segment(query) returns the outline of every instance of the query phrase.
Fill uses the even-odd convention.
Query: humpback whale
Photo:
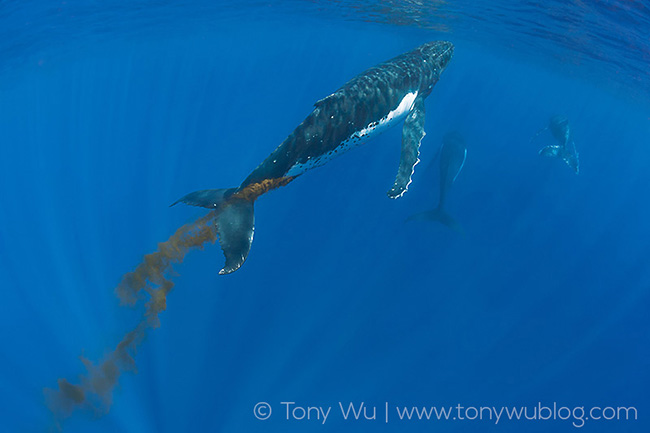
[[[424,135],[425,99],[431,92],[453,55],[453,43],[435,40],[362,72],[330,95],[316,102],[313,110],[299,126],[236,188],[195,191],[179,199],[172,206],[180,202],[215,210],[215,227],[226,262],[219,274],[229,274],[240,268],[246,259],[251,247],[254,231],[254,218],[253,203],[261,195],[276,188],[286,185],[308,170],[322,165],[333,158],[365,142],[403,120],[401,152],[398,170],[394,184],[388,192],[390,198],[400,198],[408,189],[415,166],[419,161],[419,146]]]
[[[406,221],[415,220],[423,220],[438,221],[461,234],[465,233],[459,223],[446,212],[445,207],[447,197],[449,190],[464,166],[466,158],[467,151],[464,140],[460,133],[454,131],[446,134],[443,138],[443,143],[439,151],[440,161],[440,185],[439,202],[437,206],[434,210],[415,214],[409,217]]]
[[[538,132],[536,136],[541,132],[548,129],[559,144],[546,146],[539,151],[539,154],[543,156],[560,158],[578,174],[579,172],[579,155],[576,149],[568,119],[562,116],[553,116],[550,120],[549,125]]]

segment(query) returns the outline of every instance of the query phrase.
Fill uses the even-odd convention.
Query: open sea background
[[[192,190],[236,186],[311,112],[312,104],[369,67],[431,40],[451,40],[456,54],[426,103],[426,135],[410,193],[396,202],[385,197],[398,165],[401,126],[258,200],[256,207],[256,236],[249,259],[239,272],[219,278],[222,256],[217,245],[193,252],[178,266],[160,328],[151,331],[136,353],[138,372],[121,375],[108,414],[80,410],[62,422],[64,432],[493,432],[650,432],[650,247],[649,162],[650,156],[650,8],[647,1],[272,1],[0,1],[0,432],[23,432],[56,430],[42,390],[56,387],[58,377],[77,384],[85,370],[79,356],[99,362],[137,322],[144,308],[121,307],[113,291],[120,279],[180,226],[204,214],[200,209],[167,205]],[[538,406],[636,407],[638,421],[587,420],[581,430],[568,421],[399,421],[393,406]],[[438,195],[438,169],[430,164],[446,131],[459,130],[468,144],[467,163],[451,190],[448,210],[468,232],[464,238],[437,223],[403,222],[409,215],[435,207]],[[530,139],[557,113],[569,117],[582,163],[578,177],[563,162],[538,157],[538,149],[554,142],[548,131]],[[328,421],[287,420],[283,401],[334,407]],[[343,421],[337,402],[377,406],[377,421]],[[266,422],[255,419],[252,408],[259,401],[270,402],[274,413]],[[390,403],[390,423],[384,424],[384,402]]]

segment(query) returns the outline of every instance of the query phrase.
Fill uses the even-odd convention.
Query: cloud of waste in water
[[[157,251],[146,255],[134,271],[125,274],[115,291],[122,305],[134,307],[141,301],[145,301],[145,311],[135,328],[127,332],[112,352],[107,355],[104,360],[96,364],[82,356],[81,360],[87,371],[74,383],[64,378],[58,379],[58,389],[44,388],[46,403],[53,415],[56,428],[61,429],[63,420],[78,410],[88,410],[100,416],[108,412],[112,403],[112,394],[121,374],[125,372],[136,372],[135,355],[147,332],[160,326],[159,313],[165,310],[167,297],[175,284],[168,278],[173,264],[182,262],[186,254],[193,249],[202,248],[207,242],[214,243],[217,237],[212,223],[215,216],[213,211],[191,223],[181,227],[166,241],[159,244]]]

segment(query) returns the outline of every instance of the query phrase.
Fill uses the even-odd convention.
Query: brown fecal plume
[[[160,327],[158,314],[166,309],[166,298],[174,284],[168,277],[174,263],[180,263],[190,250],[203,247],[206,242],[215,243],[216,237],[212,222],[215,215],[214,211],[192,223],[182,226],[166,241],[159,244],[156,252],[146,255],[134,271],[125,275],[115,291],[122,305],[134,306],[146,297],[145,311],[139,323],[123,337],[114,350],[99,364],[94,364],[88,359],[81,357],[87,373],[81,375],[76,385],[64,378],[58,379],[58,389],[45,388],[44,392],[47,406],[53,414],[56,429],[61,429],[61,422],[76,410],[89,410],[98,415],[107,414],[112,402],[112,393],[121,373],[127,371],[136,371],[135,356],[138,347],[145,337],[148,329]]]
[[[268,179],[249,185],[236,192],[217,210],[212,211],[192,223],[182,226],[166,241],[159,244],[157,251],[144,256],[143,260],[132,272],[125,274],[115,291],[122,305],[134,307],[142,300],[146,300],[144,314],[135,328],[125,334],[114,350],[99,364],[94,364],[88,359],[81,357],[87,373],[80,375],[78,383],[74,384],[64,378],[58,379],[58,389],[45,388],[44,392],[47,405],[54,417],[54,428],[58,430],[62,429],[62,421],[76,410],[90,410],[99,416],[108,412],[112,403],[112,394],[121,374],[126,371],[137,372],[134,356],[148,329],[160,327],[159,313],[165,310],[167,297],[175,284],[168,278],[173,264],[182,262],[185,256],[190,250],[203,247],[207,242],[215,243],[216,237],[213,220],[226,205],[240,200],[254,201],[261,195],[291,182],[295,177]]]
[[[259,182],[248,185],[232,195],[231,199],[241,199],[249,201],[255,201],[260,196],[272,190],[286,185],[296,178],[296,176],[286,177],[269,179],[265,179]]]

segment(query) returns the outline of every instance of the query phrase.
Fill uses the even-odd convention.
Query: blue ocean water
[[[648,144],[650,140],[649,9],[645,2],[442,2],[382,1],[184,2],[143,1],[0,2],[0,199],[1,290],[0,319],[1,431],[129,432],[494,431],[648,431],[650,407],[649,259]],[[190,253],[172,274],[175,283],[157,329],[150,329],[134,355],[138,373],[123,372],[108,401],[82,405],[68,417],[52,416],[43,389],[56,389],[60,377],[78,385],[86,371],[80,356],[99,364],[140,320],[145,306],[122,307],[113,290],[122,278],[180,226],[204,214],[200,209],[167,206],[191,190],[237,186],[309,113],[313,104],[365,69],[433,39],[453,41],[456,54],[426,103],[426,135],[411,190],[398,201],[387,199],[400,156],[401,128],[394,128],[373,141],[261,198],[256,205],[256,232],[251,254],[242,269],[229,276],[217,276],[224,260],[216,244]],[[553,407],[634,407],[637,420],[562,420],[399,420],[397,407]],[[465,228],[464,238],[438,223],[403,220],[437,204],[439,181],[434,157],[445,132],[459,130],[468,145],[467,162],[450,191],[448,210]],[[546,131],[530,141],[555,113],[565,115],[571,123],[581,165],[578,176],[560,161],[541,158],[538,149],[554,140]],[[376,420],[344,420],[338,404],[376,407]],[[332,407],[328,420],[300,418],[296,407]],[[273,410],[269,420],[257,420],[253,410],[258,402],[268,402]]]

